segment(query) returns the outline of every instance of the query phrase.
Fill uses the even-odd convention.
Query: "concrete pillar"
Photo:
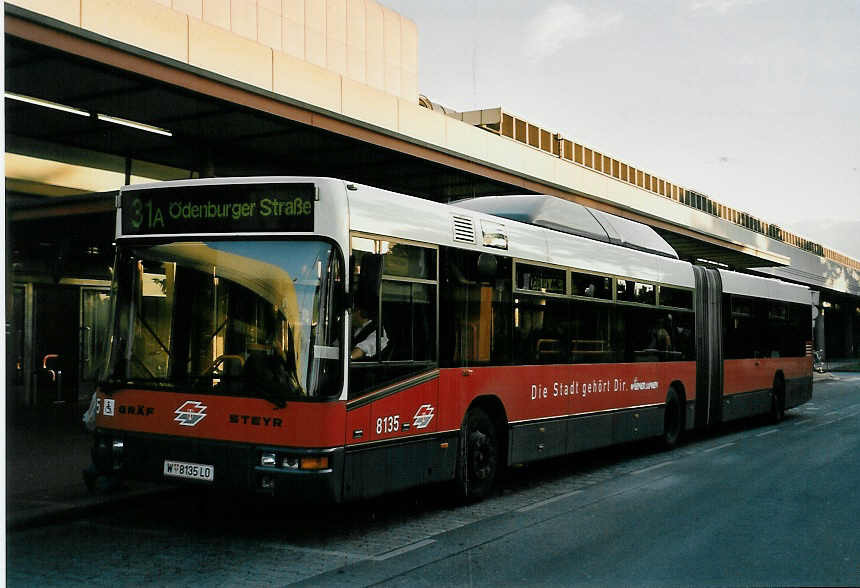
[[[821,299],[821,294],[819,291],[811,290],[812,314],[811,318],[813,322],[813,351],[824,350],[825,346],[825,340],[823,306]]]
[[[818,315],[815,321],[814,344],[814,348],[817,350],[821,350],[826,352],[825,325],[825,317],[824,308],[818,306]]]

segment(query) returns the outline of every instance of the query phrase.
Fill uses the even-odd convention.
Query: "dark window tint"
[[[768,314],[768,320],[777,323],[788,321],[788,303],[777,301],[773,301],[769,303]]]
[[[522,264],[517,264],[517,289],[536,292],[558,294],[565,294],[565,270]]]
[[[811,339],[811,314],[810,307],[805,305],[730,295],[725,295],[724,300],[724,309],[726,325],[726,338],[725,357],[734,359],[749,358],[801,357],[805,355],[805,343]]]
[[[384,259],[383,274],[389,276],[406,277],[424,279],[436,279],[436,251],[432,249],[399,243],[388,243],[383,240],[383,255]]]
[[[395,361],[431,361],[435,359],[435,324],[436,320],[435,286],[423,284],[385,280],[382,285],[382,311],[384,330],[389,340],[387,345],[382,351],[381,359]]]
[[[811,307],[801,304],[793,303],[788,306],[789,315],[787,325],[787,333],[782,341],[783,345],[783,356],[801,357],[806,355],[806,343],[812,340],[812,322]]]
[[[656,289],[654,285],[646,283],[636,282],[632,280],[618,279],[616,288],[618,301],[639,303],[652,305],[656,304]]]
[[[693,309],[693,291],[665,286],[660,286],[660,296],[659,305],[666,306],[689,309]]]
[[[769,357],[801,357],[805,355],[807,341],[811,340],[811,309],[807,306],[782,302],[769,301],[767,328],[767,338],[768,344],[764,350]]]
[[[750,358],[766,356],[763,347],[765,333],[763,331],[766,325],[766,317],[762,317],[760,313],[768,311],[764,307],[765,301],[757,301],[753,299],[729,295],[724,297],[724,312],[727,316],[726,338],[724,355],[728,359]]]
[[[693,314],[682,312],[671,313],[664,311],[633,307],[619,307],[616,336],[624,343],[620,355],[621,361],[628,362],[679,361],[694,359]]]
[[[443,283],[440,327],[442,344],[440,360],[442,365],[509,364],[511,360],[512,315],[511,300],[511,260],[486,253],[480,254],[452,249],[445,249],[441,261]]]
[[[612,299],[612,278],[576,272],[571,272],[571,294],[577,296],[581,296],[600,299]]]
[[[603,363],[615,361],[617,348],[612,326],[614,314],[614,310],[610,304],[594,303],[578,300],[571,303],[570,324],[570,363]]]
[[[568,362],[570,334],[569,300],[529,295],[517,295],[514,307],[514,359],[516,363],[530,364],[564,363]]]
[[[740,318],[752,318],[754,310],[753,311],[754,302],[752,299],[748,299],[737,297],[736,296],[731,298],[731,302],[730,307],[732,316]]]

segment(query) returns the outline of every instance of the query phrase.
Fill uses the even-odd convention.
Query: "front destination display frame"
[[[316,188],[313,183],[264,183],[258,184],[161,187],[156,189],[124,190],[121,194],[121,228],[123,236],[201,233],[286,232],[312,232],[314,228],[314,207]]]

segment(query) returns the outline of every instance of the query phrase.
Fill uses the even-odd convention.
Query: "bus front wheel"
[[[460,453],[460,462],[457,468],[457,476],[456,480],[458,495],[467,500],[479,500],[488,495],[494,483],[498,469],[498,438],[495,426],[485,411],[475,406],[469,410],[465,419],[461,436],[463,447]]]

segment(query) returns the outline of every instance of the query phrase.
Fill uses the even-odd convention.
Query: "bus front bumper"
[[[104,474],[115,474],[122,478],[155,482],[188,484],[228,491],[268,494],[293,502],[331,503],[342,501],[343,448],[312,449],[287,447],[277,447],[159,436],[100,429],[96,431],[92,456],[97,472]]]

